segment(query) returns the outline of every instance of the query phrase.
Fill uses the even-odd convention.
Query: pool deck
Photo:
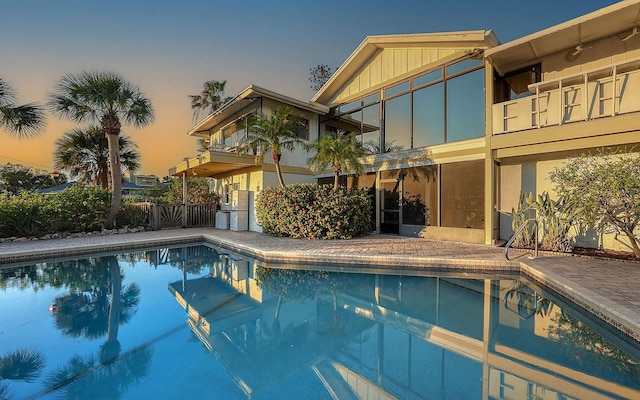
[[[291,265],[332,264],[336,270],[351,270],[364,267],[373,272],[390,269],[414,271],[418,270],[445,271],[460,273],[519,273],[545,286],[582,307],[640,343],[640,297],[637,292],[640,281],[640,262],[629,262],[543,253],[537,259],[529,259],[526,253],[511,250],[512,262],[504,258],[504,248],[500,247],[374,234],[366,237],[347,240],[317,241],[285,238],[276,238],[253,232],[238,232],[208,228],[191,228],[108,235],[0,243],[0,267],[13,263],[28,263],[46,258],[144,248],[206,241],[255,258],[265,263],[286,263]]]

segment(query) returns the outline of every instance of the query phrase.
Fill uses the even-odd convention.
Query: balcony
[[[544,81],[529,85],[529,90],[533,95],[492,105],[493,123],[493,135],[529,130],[615,116],[621,114],[640,111],[640,58],[639,58],[556,79]]]
[[[202,152],[198,155],[190,158],[186,158],[183,162],[169,169],[169,175],[175,176],[180,175],[184,172],[191,176],[210,177],[215,177],[238,170],[254,166],[256,165],[256,160],[254,155],[243,155],[237,153],[236,148],[232,148],[221,146],[212,146],[206,151]]]

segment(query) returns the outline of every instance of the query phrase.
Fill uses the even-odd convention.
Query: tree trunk
[[[634,255],[637,259],[640,259],[640,248],[638,244],[638,240],[632,232],[625,230],[624,232],[627,236],[630,242]]]
[[[116,359],[120,352],[120,344],[118,340],[118,334],[120,322],[120,318],[122,303],[121,295],[122,283],[120,267],[118,261],[115,256],[109,256],[108,259],[109,270],[111,279],[111,299],[108,318],[107,336],[105,342],[101,347],[101,353],[100,358],[103,363],[112,361]]]
[[[107,134],[108,142],[109,156],[110,164],[111,190],[112,196],[111,201],[111,205],[106,224],[108,228],[115,228],[115,220],[120,208],[122,193],[122,181],[119,144],[119,136],[115,134]]]
[[[122,192],[122,183],[119,140],[119,136],[121,129],[121,125],[118,116],[115,112],[108,112],[101,117],[101,126],[103,131],[107,138],[108,143],[109,167],[111,182],[111,192],[112,194],[111,205],[106,224],[109,229],[115,227],[115,220],[120,207]]]
[[[279,182],[282,187],[286,187],[285,186],[280,168],[280,164],[281,154],[276,152],[272,150],[272,156],[275,166],[277,175]]]
[[[341,171],[341,165],[339,164],[335,166],[334,167],[334,186],[333,191],[337,191],[339,184],[339,179]]]

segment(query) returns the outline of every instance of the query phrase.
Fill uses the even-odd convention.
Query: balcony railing
[[[493,134],[500,134],[559,125],[618,115],[631,112],[640,111],[640,59],[635,59],[573,75],[529,85],[529,90],[533,95],[493,105]]]

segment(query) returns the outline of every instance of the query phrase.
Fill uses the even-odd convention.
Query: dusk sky
[[[611,0],[540,0],[528,3],[492,0],[480,1],[461,0],[432,2],[427,0],[343,1],[205,1],[131,0],[91,1],[1,0],[2,4],[0,16],[0,76],[17,92],[19,104],[31,102],[45,103],[47,95],[62,76],[87,71],[115,71],[136,86],[151,100],[155,111],[155,122],[142,130],[123,125],[123,133],[130,135],[139,148],[142,159],[139,174],[154,174],[161,178],[185,157],[197,155],[197,140],[186,134],[194,123],[188,94],[199,94],[206,80],[227,80],[226,95],[234,95],[251,83],[307,102],[313,95],[308,79],[310,67],[326,63],[335,70],[368,35],[375,35],[492,29],[501,44],[615,3]],[[41,135],[28,139],[13,138],[5,131],[0,132],[0,164],[11,163],[52,171],[54,142],[65,132],[77,126],[74,122],[58,119],[47,112],[47,128]]]

